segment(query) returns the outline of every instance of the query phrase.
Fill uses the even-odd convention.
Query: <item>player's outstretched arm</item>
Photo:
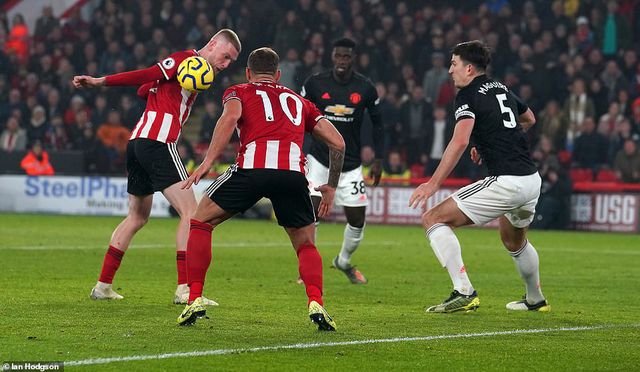
[[[329,120],[323,118],[315,126],[312,133],[315,137],[324,142],[329,148],[329,174],[327,183],[316,188],[322,194],[322,198],[318,210],[318,217],[324,217],[328,215],[333,204],[336,188],[337,188],[344,161],[345,144],[342,136]]]
[[[242,113],[242,107],[239,100],[233,99],[228,101],[224,106],[223,112],[216,124],[210,144],[204,159],[200,166],[191,174],[189,178],[182,183],[182,189],[186,189],[190,188],[192,184],[198,184],[201,178],[206,176],[214,162],[220,155],[229,141],[233,133],[235,127]]]
[[[123,72],[103,77],[95,77],[84,75],[74,76],[73,81],[74,88],[91,88],[103,86],[139,86],[147,83],[165,78],[162,71],[158,65],[156,65],[143,69]]]
[[[73,84],[75,88],[79,89],[80,88],[92,88],[99,87],[105,85],[105,77],[98,77],[98,78],[86,75],[80,75],[78,76],[74,76],[73,80]]]
[[[458,162],[468,145],[474,124],[474,119],[462,119],[456,125],[452,138],[444,151],[442,159],[433,175],[429,181],[418,186],[409,199],[409,206],[415,209],[418,206],[423,206],[427,199],[435,193],[440,187],[443,181],[447,178]]]

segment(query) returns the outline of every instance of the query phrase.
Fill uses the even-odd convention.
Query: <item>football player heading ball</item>
[[[182,189],[179,184],[189,176],[178,154],[176,143],[198,94],[180,86],[175,76],[181,63],[191,57],[204,59],[212,72],[217,73],[225,69],[236,59],[242,47],[237,35],[231,29],[221,29],[201,50],[189,50],[176,52],[149,68],[100,77],[82,75],[73,77],[73,85],[77,88],[94,88],[104,86],[139,86],[138,94],[147,101],[145,111],[132,132],[127,148],[126,159],[128,175],[129,209],[127,217],[114,229],[104,261],[99,279],[89,296],[96,300],[124,298],[112,289],[112,281],[124,255],[135,233],[145,225],[149,218],[154,192],[161,191],[180,216],[176,239],[178,283],[173,303],[186,303],[189,293],[186,275],[186,248],[190,219],[197,205],[193,191]],[[206,300],[207,304],[214,305],[214,301]]]

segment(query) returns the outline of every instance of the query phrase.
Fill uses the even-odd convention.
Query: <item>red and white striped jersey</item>
[[[237,129],[241,145],[237,159],[238,166],[245,169],[264,168],[298,171],[304,173],[304,166],[306,161],[302,148],[305,131],[311,132],[317,123],[323,116],[316,106],[288,88],[272,82],[259,82],[235,85],[227,89],[223,95],[223,105],[236,98],[242,105],[242,113],[237,125]]]
[[[182,128],[190,114],[192,106],[198,94],[184,89],[175,78],[179,64],[186,58],[198,55],[196,50],[175,52],[157,64],[163,73],[165,80],[159,80],[153,83],[148,93],[146,108],[133,131],[130,139],[145,138],[165,143],[172,143],[177,142]]]

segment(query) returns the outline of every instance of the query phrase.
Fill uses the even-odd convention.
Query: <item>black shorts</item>
[[[144,138],[137,138],[128,142],[127,149],[127,160],[126,164],[128,173],[128,183],[127,190],[129,194],[139,196],[150,195],[157,191],[162,191],[166,188],[189,177],[188,173],[178,154],[176,143],[164,143],[157,141]]]
[[[235,163],[224,173],[217,178],[206,190],[207,195],[224,210],[230,213],[243,212],[253,206],[256,202],[265,197],[271,200],[278,223],[280,226],[298,228],[314,223],[315,217],[313,207],[309,194],[307,178],[300,172],[287,170],[265,169],[240,169]]]

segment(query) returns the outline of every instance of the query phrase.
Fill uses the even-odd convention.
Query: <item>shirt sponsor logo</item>
[[[340,104],[335,104],[337,105],[330,105],[325,108],[324,111],[328,113],[334,114],[335,116],[339,116],[352,115],[354,112],[354,108],[348,107],[344,105]]]

